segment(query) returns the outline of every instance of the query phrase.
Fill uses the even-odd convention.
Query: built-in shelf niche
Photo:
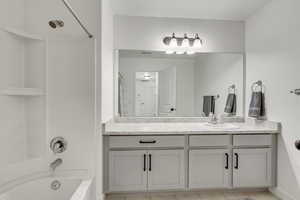
[[[40,35],[28,32],[20,29],[6,27],[0,29],[0,34],[1,42],[0,53],[2,57],[0,61],[0,120],[5,126],[0,127],[0,132],[5,133],[5,140],[0,143],[1,149],[5,147],[5,152],[11,154],[3,163],[11,164],[43,156],[46,151],[46,89],[47,49],[47,40]],[[0,157],[8,157],[4,156],[0,153]]]
[[[26,97],[26,96],[30,97],[31,96],[41,96],[45,95],[44,91],[42,89],[36,88],[10,88],[6,89],[2,91],[1,92],[2,95],[13,96],[22,96]]]
[[[23,30],[7,27],[3,28],[2,29],[2,30],[11,34],[14,34],[15,36],[23,38],[25,40],[32,40],[45,41],[45,37],[44,39],[42,36],[35,34],[29,33]]]

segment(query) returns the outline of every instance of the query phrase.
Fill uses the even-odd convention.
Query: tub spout
[[[57,159],[51,163],[50,164],[50,168],[53,170],[51,171],[55,171],[57,167],[61,165],[63,162],[64,161],[60,158]]]

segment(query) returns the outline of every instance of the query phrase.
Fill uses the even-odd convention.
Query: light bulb
[[[198,34],[197,33],[193,44],[193,46],[196,48],[201,48],[202,46],[202,40],[200,39]]]
[[[168,54],[172,54],[176,53],[172,50],[166,50],[166,52],[164,53]]]
[[[175,33],[173,33],[172,38],[171,38],[169,46],[172,48],[178,47],[177,46],[177,38],[175,37]]]
[[[178,55],[180,55],[184,54],[184,51],[176,51],[177,56]]]
[[[196,53],[193,51],[188,51],[186,52],[188,55],[192,55]]]
[[[187,33],[186,35],[185,33],[184,38],[182,42],[182,46],[183,48],[187,48],[191,45],[189,45],[189,40],[187,36]]]

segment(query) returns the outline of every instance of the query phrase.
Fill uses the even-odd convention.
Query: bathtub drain
[[[61,187],[61,183],[57,180],[54,180],[51,184],[51,189],[53,190],[57,190]]]

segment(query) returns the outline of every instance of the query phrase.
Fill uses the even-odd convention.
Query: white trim
[[[4,90],[0,93],[3,95],[14,96],[42,96],[46,93],[41,89],[37,88],[9,88]]]
[[[1,28],[1,30],[5,31],[11,34],[13,34],[24,39],[35,40],[43,41],[46,39],[41,36],[37,34],[35,34],[29,33],[25,31],[20,29],[16,29],[11,27],[3,27],[5,28]]]
[[[105,200],[106,198],[105,199],[106,195],[102,193],[103,194],[98,194],[97,197],[98,200]]]
[[[281,199],[282,200],[297,200],[296,197],[293,197],[285,191],[284,191],[279,188],[270,188],[269,191],[277,197]]]
[[[90,195],[92,180],[90,179],[88,180],[83,180],[80,184],[79,186],[73,194],[70,200],[88,200],[89,195]]]

